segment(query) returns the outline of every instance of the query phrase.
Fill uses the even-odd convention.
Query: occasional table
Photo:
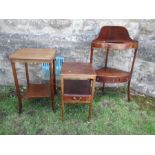
[[[62,122],[64,119],[64,108],[65,104],[76,104],[74,103],[81,104],[79,103],[88,104],[89,106],[89,111],[88,120],[90,120],[92,113],[92,105],[95,87],[96,75],[91,64],[89,63],[79,63],[69,62],[65,62],[62,67],[61,76],[61,87],[62,105]]]
[[[54,112],[54,95],[56,91],[56,84],[55,65],[55,60],[56,50],[54,49],[39,49],[27,48],[23,48],[25,49],[20,49],[15,52],[16,53],[11,54],[9,58],[10,58],[11,62],[14,79],[16,88],[16,92],[18,97],[18,110],[20,114],[22,111],[22,99],[25,98],[29,99],[31,98],[35,98],[50,97],[52,100],[52,109]],[[50,69],[50,78],[49,83],[45,84],[34,84],[30,83],[28,71],[28,64],[30,63],[49,63]],[[16,63],[23,63],[25,66],[26,77],[27,83],[27,88],[23,95],[21,95],[20,89],[18,81],[16,67]]]

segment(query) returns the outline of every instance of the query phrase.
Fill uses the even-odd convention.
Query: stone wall
[[[145,94],[151,96],[155,97],[155,34],[155,20],[98,20],[59,20],[26,20],[0,20],[0,85],[10,85],[14,84],[11,67],[8,57],[11,53],[15,52],[17,49],[25,47],[42,48],[49,48],[53,47],[57,49],[57,55],[65,56],[65,61],[76,61],[89,62],[90,43],[97,35],[101,27],[107,25],[116,25],[125,26],[128,30],[131,37],[139,41],[139,46],[138,53],[134,70],[132,81],[132,89]],[[117,67],[128,71],[130,65],[131,59],[131,54],[130,50],[126,52],[117,51],[119,52],[113,51],[110,53],[110,57],[109,66]],[[44,73],[43,73],[40,65],[30,65],[30,76],[31,80],[36,82],[41,82],[44,78]],[[104,50],[95,50],[94,67],[97,68],[103,65],[105,55]],[[18,77],[21,84],[25,84],[25,78],[24,67],[21,65],[17,65],[18,71],[19,72]]]

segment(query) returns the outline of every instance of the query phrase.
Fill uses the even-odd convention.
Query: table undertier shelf
[[[29,88],[27,88],[23,96],[25,98],[38,98],[47,97],[51,97],[50,85],[48,84],[31,84],[30,83]]]

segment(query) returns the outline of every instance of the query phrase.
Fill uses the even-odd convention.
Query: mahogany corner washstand
[[[74,103],[81,104],[79,103],[88,104],[89,106],[89,111],[88,120],[90,120],[92,113],[92,105],[94,93],[96,77],[95,71],[93,69],[92,65],[89,63],[79,63],[65,62],[62,67],[61,76],[61,86],[62,104],[62,122],[64,119],[64,108],[65,104],[76,104]]]
[[[55,60],[56,50],[54,49],[39,49],[27,48],[23,48],[25,49],[20,49],[15,52],[16,53],[11,54],[9,58],[10,58],[11,62],[14,79],[16,88],[16,92],[18,97],[18,109],[20,114],[22,111],[22,99],[24,98],[31,99],[29,98],[34,98],[51,97],[52,101],[52,109],[54,112],[54,95],[56,91],[56,84],[55,65]],[[28,64],[31,63],[49,63],[50,69],[50,82],[46,84],[34,84],[30,83],[28,71]],[[16,63],[21,63],[25,64],[25,68],[27,84],[27,88],[23,95],[21,95],[20,89],[17,76],[16,67]]]
[[[117,83],[128,82],[128,101],[130,101],[130,86],[131,78],[135,61],[138,46],[138,42],[136,40],[132,40],[130,37],[128,32],[126,28],[121,26],[105,26],[101,28],[99,35],[96,39],[92,41],[91,46],[90,61],[91,65],[93,61],[93,52],[94,48],[105,48],[106,50],[105,65],[104,67],[97,70],[96,71],[96,81],[98,82],[102,82],[103,84],[103,91],[105,83]],[[109,50],[112,49],[116,49],[121,50],[130,49],[134,49],[132,50],[134,54],[130,71],[123,71],[115,68],[111,68],[107,67]]]

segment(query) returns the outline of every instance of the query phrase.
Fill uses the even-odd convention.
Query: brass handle
[[[76,100],[76,97],[73,97],[73,100]]]
[[[79,97],[79,100],[83,99],[81,98],[83,97]]]
[[[78,97],[73,97],[73,100],[79,100],[79,102],[82,98],[83,97],[76,98]]]

